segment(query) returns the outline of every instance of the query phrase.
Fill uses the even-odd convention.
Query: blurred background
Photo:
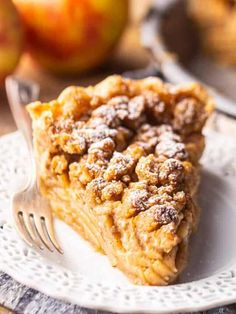
[[[19,77],[34,80],[40,84],[42,101],[55,98],[63,88],[69,85],[87,85],[95,83],[111,73],[121,73],[127,70],[145,66],[148,61],[148,53],[139,45],[138,24],[149,7],[150,0],[121,0],[117,1],[111,0],[59,0],[53,1],[39,0],[0,0],[0,135],[7,133],[15,129],[7,103],[4,88],[4,78],[8,75],[13,73]]]
[[[127,0],[55,0],[51,1],[43,0],[0,0],[0,136],[16,129],[8,107],[4,87],[4,80],[7,75],[13,74],[21,78],[34,80],[40,84],[41,90],[41,100],[49,100],[55,98],[67,85],[86,85],[93,84],[110,74],[126,72],[149,67],[142,75],[149,74],[151,64],[151,74],[160,69],[158,65],[158,59],[162,52],[157,45],[160,37],[166,46],[165,56],[174,58],[200,80],[213,86],[236,101],[236,0],[230,0]],[[153,16],[161,25],[155,24],[156,38],[151,38],[150,33],[150,28],[143,29],[144,20],[153,22]],[[150,46],[154,47],[151,52]]]

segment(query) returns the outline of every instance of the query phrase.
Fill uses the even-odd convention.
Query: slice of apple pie
[[[28,106],[33,122],[35,152],[40,175],[41,192],[49,199],[53,213],[76,230],[98,250],[108,256],[113,266],[118,266],[135,284],[154,285],[165,285],[173,281],[179,274],[185,265],[189,238],[198,221],[199,209],[194,200],[199,185],[199,166],[198,161],[204,149],[204,139],[201,130],[213,107],[211,99],[200,85],[193,83],[177,86],[166,84],[156,78],[148,78],[136,81],[113,75],[91,88],[70,87],[63,91],[57,100],[47,103],[35,102]]]

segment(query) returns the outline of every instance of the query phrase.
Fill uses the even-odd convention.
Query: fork
[[[28,149],[31,166],[30,173],[27,184],[15,193],[12,198],[12,209],[14,225],[20,235],[28,245],[37,247],[42,250],[45,247],[52,252],[56,249],[61,255],[63,252],[55,236],[52,214],[48,201],[41,195],[38,182],[37,167],[34,155],[32,136],[31,120],[25,109],[25,105],[38,99],[39,93],[39,85],[31,81],[22,80],[12,76],[6,78],[6,90],[11,111],[16,124],[18,128],[24,136]]]

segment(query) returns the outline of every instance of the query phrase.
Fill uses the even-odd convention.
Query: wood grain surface
[[[131,21],[116,52],[107,62],[104,66],[94,72],[79,78],[60,78],[52,76],[39,68],[33,63],[27,55],[23,57],[19,66],[15,74],[21,78],[32,79],[39,83],[41,87],[41,100],[51,100],[58,95],[62,89],[69,85],[80,85],[84,86],[95,83],[107,76],[107,75],[144,67],[148,64],[149,58],[149,54],[139,45],[138,21],[145,11],[150,1],[136,0],[132,2],[132,13]],[[0,303],[7,308],[0,307],[0,314],[12,314],[11,310],[18,314],[106,314],[104,312],[85,309],[51,298],[32,289],[23,286],[6,274],[0,272]],[[16,129],[7,103],[5,92],[3,86],[0,90],[0,136],[13,131]],[[227,135],[236,136],[236,124],[235,120],[220,114],[216,112],[209,122],[209,127]],[[201,313],[221,313],[236,314],[236,306],[233,305]]]

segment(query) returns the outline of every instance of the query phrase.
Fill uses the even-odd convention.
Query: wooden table
[[[123,37],[115,54],[101,69],[90,74],[76,79],[60,78],[54,77],[40,69],[31,61],[27,55],[23,57],[19,66],[15,74],[20,77],[25,78],[32,79],[38,82],[41,87],[41,100],[48,100],[53,99],[62,89],[69,85],[87,85],[95,83],[102,79],[109,74],[118,73],[131,69],[141,68],[147,65],[149,60],[149,54],[140,46],[138,38],[137,21],[144,11],[143,2],[139,0],[141,5],[140,7],[135,1],[136,7],[132,21]],[[1,281],[7,284],[7,291],[12,288],[12,294],[20,292],[24,299],[27,295],[30,300],[39,300],[36,295],[41,296],[46,307],[50,302],[50,298],[43,295],[39,294],[32,289],[28,290],[17,283],[8,276],[0,273],[0,291],[1,293]],[[0,87],[0,136],[16,129],[8,106],[4,89]],[[236,122],[232,119],[220,114],[216,114],[209,123],[210,127],[229,135],[236,134]],[[68,306],[66,312],[46,312],[51,314],[72,313],[94,313],[98,311],[83,310],[78,307]],[[212,310],[211,313],[236,313],[236,306],[230,306],[220,310]],[[14,313],[0,306],[0,314]],[[0,293],[0,302],[9,305],[14,303],[6,301]],[[57,306],[61,303],[58,300]],[[148,1],[144,4],[148,5]],[[40,313],[35,311],[34,313]]]

